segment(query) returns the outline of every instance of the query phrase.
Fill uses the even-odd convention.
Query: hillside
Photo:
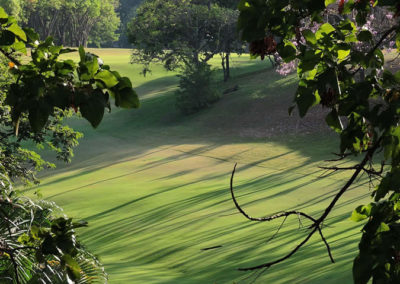
[[[295,76],[281,77],[270,68],[267,62],[251,61],[245,56],[234,58],[233,79],[228,84],[218,83],[220,90],[239,85],[238,91],[225,95],[211,108],[186,118],[175,109],[173,93],[177,83],[176,74],[164,72],[160,66],[154,66],[152,75],[144,78],[137,74],[141,67],[129,65],[129,50],[92,50],[123,74],[129,74],[141,98],[142,109],[130,111],[113,110],[97,130],[90,129],[86,122],[73,119],[69,123],[85,134],[71,165],[59,165],[57,170],[45,173],[42,185],[34,190],[40,190],[44,197],[56,201],[72,216],[89,221],[89,228],[81,230],[84,242],[102,259],[110,276],[110,283],[233,283],[250,275],[236,271],[237,267],[259,263],[278,257],[293,247],[295,242],[304,235],[307,222],[302,219],[304,227],[299,230],[297,218],[290,219],[277,237],[267,245],[268,240],[280,225],[279,221],[263,224],[251,224],[236,212],[229,193],[229,179],[234,163],[239,162],[235,182],[240,203],[253,215],[262,216],[284,209],[301,209],[317,217],[342,182],[344,176],[336,174],[320,180],[322,171],[317,169],[337,146],[333,134],[316,120],[323,118],[324,110],[315,110],[307,119],[301,120],[295,115],[289,118],[287,110],[291,103],[295,89]],[[353,190],[348,193],[328,220],[326,236],[331,243],[337,264],[331,265],[322,244],[316,238],[289,261],[273,268],[259,278],[259,283],[351,283],[351,263],[357,250],[357,241],[360,236],[358,226],[347,218],[355,206],[364,203],[361,191]],[[202,251],[203,248],[222,246],[217,249]],[[213,66],[220,66],[216,58]]]

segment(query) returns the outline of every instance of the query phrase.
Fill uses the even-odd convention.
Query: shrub
[[[212,88],[212,76],[213,72],[208,64],[204,63],[200,63],[193,66],[186,66],[182,75],[180,75],[179,89],[176,93],[177,107],[185,114],[191,114],[208,107],[219,99],[219,95],[216,89]]]

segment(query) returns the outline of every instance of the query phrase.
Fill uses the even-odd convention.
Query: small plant
[[[208,64],[204,63],[200,63],[193,66],[186,66],[181,76],[180,74],[179,90],[176,92],[177,106],[184,114],[191,114],[208,107],[219,99],[219,95],[216,89],[212,88],[212,76],[213,72]]]

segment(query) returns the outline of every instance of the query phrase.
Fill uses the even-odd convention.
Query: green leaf
[[[62,265],[66,268],[68,275],[72,281],[75,281],[80,279],[81,277],[81,269],[78,263],[71,255],[67,254],[66,254],[62,256],[61,260]]]
[[[290,41],[286,41],[283,43],[278,45],[277,49],[279,54],[285,62],[289,62],[295,59],[296,57],[296,49],[295,45],[291,42]]]
[[[336,0],[325,0],[325,7],[327,7],[332,4],[336,3]]]
[[[295,101],[296,101],[298,108],[300,117],[304,117],[308,111],[311,107],[316,105],[320,102],[320,98],[317,91],[313,91],[312,89],[306,87],[300,86],[299,86],[296,97]]]
[[[43,128],[47,122],[52,109],[47,103],[42,100],[29,109],[29,120],[31,127],[34,132],[38,132],[43,129]]]
[[[354,0],[347,0],[345,3],[343,11],[343,13],[341,14],[345,15],[351,13],[354,7]],[[361,13],[356,14],[358,15]]]
[[[317,40],[320,39],[325,36],[330,34],[331,33],[335,31],[335,29],[331,24],[327,23],[321,25],[319,29],[317,30],[316,35]]]
[[[23,54],[27,55],[27,51],[25,43],[21,41],[15,41],[13,45],[12,46],[13,49],[17,52],[23,53]]]
[[[30,242],[30,237],[25,233],[24,233],[18,237],[18,242],[22,244],[24,244]]]
[[[129,78],[127,77],[119,77],[118,80],[119,80],[118,89],[121,89],[119,90],[126,88],[132,88],[132,84]]]
[[[136,92],[131,88],[124,88],[124,89],[114,92],[115,100],[115,104],[117,107],[128,108],[138,108],[140,105],[138,96]]]
[[[102,70],[94,76],[94,79],[99,80],[103,82],[107,88],[111,88],[118,84],[119,83],[118,79],[114,76],[114,74],[107,70]]]
[[[39,239],[40,238],[39,233],[40,235],[40,231],[39,227],[38,227],[34,225],[31,228],[30,233],[32,237],[32,238],[37,239]]]
[[[304,37],[307,42],[308,43],[312,45],[315,45],[317,42],[317,40],[314,33],[311,30],[307,29],[305,30],[303,30],[302,33]]]
[[[340,120],[336,109],[334,109],[327,115],[325,120],[329,127],[338,133],[341,133],[343,129],[343,126],[341,120]]]
[[[343,20],[339,23],[338,28],[339,30],[344,31],[350,32],[354,32],[356,31],[356,27],[354,23],[351,20],[347,19],[345,20]]]
[[[23,29],[28,38],[33,42],[37,41],[39,40],[39,36],[38,33],[37,33],[31,28],[25,28]]]
[[[8,31],[9,31],[15,34],[17,37],[26,42],[27,40],[27,36],[25,32],[23,30],[18,24],[15,23],[8,27]]]
[[[375,194],[375,201],[378,201],[384,197],[390,191],[400,192],[400,168],[396,167],[392,168],[391,172],[387,173],[387,174],[382,180],[374,194]]]
[[[357,38],[359,41],[366,42],[371,42],[373,38],[371,32],[367,30],[365,30],[361,31],[357,36]]]
[[[68,48],[63,48],[60,50],[60,54],[65,54],[74,52],[78,51],[76,49]]]
[[[94,78],[95,75],[99,69],[98,60],[97,62],[97,57],[94,56],[90,59],[86,61],[81,61],[79,64],[80,68],[79,69],[80,74],[80,79],[84,81],[88,81]]]
[[[381,222],[377,230],[377,233],[380,233],[390,231],[390,227],[386,224],[387,223]]]
[[[371,215],[372,207],[373,209],[374,205],[372,202],[371,204],[358,206],[352,213],[351,217],[349,218],[353,221],[358,222],[366,219],[370,217]]]
[[[7,19],[8,17],[8,15],[2,7],[0,7],[0,19]]]
[[[351,50],[349,49],[347,50],[338,50],[338,59],[339,63],[345,60],[350,54]]]
[[[91,94],[84,101],[79,104],[80,111],[83,117],[89,121],[94,128],[95,128],[99,125],[103,118],[104,114],[104,110],[107,105],[107,101],[105,96],[99,89]]]

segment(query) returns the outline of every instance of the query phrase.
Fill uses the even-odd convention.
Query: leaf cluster
[[[400,25],[398,1],[377,1],[357,0],[341,1],[337,7],[335,0],[317,1],[303,0],[299,1],[285,0],[242,0],[239,5],[239,26],[243,39],[250,42],[262,40],[267,36],[273,37],[277,43],[277,51],[285,62],[297,61],[299,81],[293,105],[289,110],[290,114],[296,106],[301,117],[305,116],[312,107],[319,105],[330,110],[325,120],[326,124],[340,135],[340,155],[344,157],[366,153],[366,158],[372,166],[375,151],[384,151],[381,164],[386,164],[383,175],[375,170],[361,170],[378,181],[372,196],[375,202],[369,205],[358,207],[353,214],[353,220],[367,219],[360,245],[360,253],[354,262],[353,272],[355,283],[365,284],[372,278],[375,283],[398,283],[400,268],[399,245],[400,233],[399,229],[400,175],[400,73],[387,69],[385,62],[384,50],[388,42],[395,40],[397,47],[396,54],[400,52]],[[375,36],[368,30],[363,28],[373,11],[381,7],[395,16],[389,27]],[[359,50],[358,45],[366,45],[365,49]],[[354,170],[361,171],[358,165]]]
[[[61,214],[60,209],[50,202],[42,201],[35,201],[19,195],[14,191],[10,182],[4,175],[0,175],[0,266],[0,278],[2,283],[105,283],[107,276],[97,258],[87,252],[77,239],[75,229],[88,225],[84,222],[75,222],[71,219]]]

